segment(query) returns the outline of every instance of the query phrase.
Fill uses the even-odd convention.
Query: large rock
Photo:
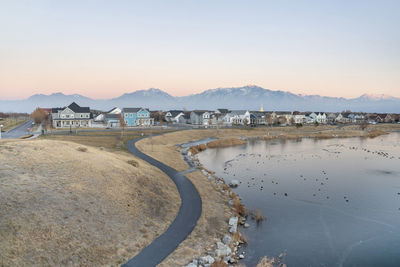
[[[239,181],[237,180],[231,180],[231,183],[230,181],[229,186],[234,188],[237,187],[238,187],[239,183]]]
[[[231,217],[229,220],[229,224],[231,227],[229,231],[229,232],[233,234],[234,233],[238,230],[237,229],[238,217]]]
[[[229,246],[232,241],[232,237],[228,235],[225,235],[222,240],[222,241],[224,244]]]
[[[199,260],[199,264],[205,266],[209,266],[215,262],[215,259],[212,257],[208,255],[206,256],[200,257]]]
[[[216,254],[217,258],[223,257],[231,255],[232,252],[229,246],[226,245],[221,242],[217,242],[217,247]]]

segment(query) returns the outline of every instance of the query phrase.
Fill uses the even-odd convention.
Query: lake
[[[205,168],[214,172],[228,183],[234,179],[240,181],[239,187],[234,189],[248,210],[260,210],[267,219],[258,225],[249,218],[250,228],[239,228],[247,236],[249,243],[244,249],[246,258],[240,261],[248,266],[255,266],[261,257],[266,256],[275,257],[284,252],[284,262],[289,266],[400,266],[400,133],[393,133],[372,139],[359,138],[319,140],[315,139],[281,140],[266,141],[254,140],[245,145],[225,148],[208,149],[198,154],[198,158]]]

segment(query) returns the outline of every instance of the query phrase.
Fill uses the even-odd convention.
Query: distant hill
[[[159,89],[152,88],[147,90],[140,90],[124,94],[119,97],[105,100],[96,100],[78,94],[70,95],[66,95],[62,93],[56,93],[48,95],[40,94],[36,94],[24,100],[0,100],[0,111],[5,112],[30,112],[37,107],[61,107],[66,106],[74,101],[83,106],[88,106],[93,109],[106,110],[116,107],[144,107],[152,109],[160,109],[164,110],[171,109],[206,109],[213,110],[217,108],[242,109],[247,109],[258,110],[262,104],[265,110],[271,110],[326,111],[334,112],[346,110],[370,112],[381,112],[400,113],[400,98],[384,95],[372,95],[364,94],[357,98],[345,99],[347,98],[328,97],[316,95],[299,95],[284,91],[278,91],[266,89],[256,86],[245,86],[243,87],[210,89],[198,94],[180,97],[175,97]]]

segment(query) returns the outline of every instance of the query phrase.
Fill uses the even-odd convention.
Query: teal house
[[[126,126],[130,127],[139,126],[152,126],[154,123],[154,119],[150,117],[150,113],[148,109],[140,108],[123,108],[122,113]]]

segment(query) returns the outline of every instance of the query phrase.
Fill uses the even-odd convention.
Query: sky
[[[175,96],[189,95],[208,89],[223,87],[236,87],[253,84],[269,89],[290,91],[299,94],[316,94],[328,96],[357,97],[364,93],[375,94],[385,94],[400,97],[400,1],[337,0],[293,1],[282,0],[246,1],[225,0],[137,1],[103,0],[89,1],[0,0],[0,99],[22,99],[36,93],[52,93],[79,94],[98,99],[116,97],[124,93],[149,88],[159,88]]]

